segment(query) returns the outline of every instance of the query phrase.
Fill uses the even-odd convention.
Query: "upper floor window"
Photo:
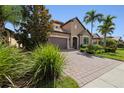
[[[56,25],[55,27],[54,25],[54,29],[60,29],[60,27]]]
[[[55,26],[56,29],[60,28],[58,27],[60,26]]]

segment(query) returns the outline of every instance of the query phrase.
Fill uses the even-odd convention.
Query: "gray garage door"
[[[52,37],[49,37],[48,40],[48,42],[56,45],[61,49],[67,49],[67,39],[65,38]]]

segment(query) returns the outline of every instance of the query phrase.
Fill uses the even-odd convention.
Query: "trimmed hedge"
[[[99,45],[89,45],[87,46],[82,48],[81,46],[80,51],[82,52],[86,52],[90,54],[100,53],[103,52],[103,47]]]

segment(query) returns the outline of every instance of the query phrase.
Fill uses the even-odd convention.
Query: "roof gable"
[[[69,23],[74,21],[75,20],[79,21],[78,22],[83,28],[85,30],[92,36],[92,35],[89,31],[89,30],[85,28],[85,27],[78,18],[79,17],[74,17],[76,18],[73,18],[69,20],[65,23],[61,26],[63,26]]]

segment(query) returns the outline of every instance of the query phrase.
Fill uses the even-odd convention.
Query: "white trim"
[[[85,35],[81,36],[84,37],[88,37],[89,38],[91,36]]]
[[[61,36],[55,35],[51,35],[48,37],[53,37],[64,38],[70,38],[67,36]]]

